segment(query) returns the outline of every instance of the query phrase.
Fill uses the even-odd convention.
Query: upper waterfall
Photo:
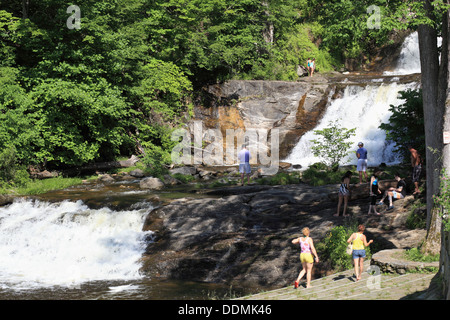
[[[343,83],[346,87],[340,97],[329,101],[327,108],[322,118],[317,126],[303,135],[284,161],[294,164],[299,164],[305,167],[322,160],[313,155],[311,149],[313,141],[319,137],[314,134],[314,130],[319,130],[327,127],[330,122],[338,120],[339,126],[347,129],[356,128],[356,134],[352,138],[353,144],[349,150],[351,156],[345,159],[340,165],[356,164],[357,158],[351,151],[356,151],[358,141],[363,142],[368,152],[368,166],[377,166],[383,163],[392,165],[399,163],[403,160],[393,152],[396,143],[387,140],[385,132],[378,128],[380,124],[388,122],[391,115],[390,105],[398,105],[403,103],[398,93],[409,88],[414,89],[419,85],[415,82],[407,83],[400,83],[400,77],[420,72],[420,57],[417,31],[408,36],[405,40],[395,69],[391,71],[386,71],[378,78],[368,78],[363,86],[359,83],[352,83],[346,78]]]
[[[418,32],[413,32],[404,40],[400,54],[397,61],[395,69],[391,71],[386,71],[382,74],[387,75],[404,75],[416,73],[421,73],[420,55],[419,46]]]

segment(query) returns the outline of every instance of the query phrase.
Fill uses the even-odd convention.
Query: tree
[[[408,145],[414,146],[421,155],[425,156],[425,140],[424,123],[423,108],[422,91],[421,89],[417,90],[408,89],[405,91],[399,91],[399,98],[405,101],[404,103],[397,106],[395,105],[390,105],[389,111],[392,112],[388,123],[383,123],[378,127],[386,132],[386,139],[395,142],[396,147],[393,151],[402,155],[403,159],[409,159]]]
[[[425,243],[422,247],[422,251],[426,253],[433,254],[440,252],[441,236],[441,225],[440,208],[435,206],[433,202],[433,195],[439,194],[440,180],[440,175],[442,167],[441,150],[443,150],[443,120],[445,112],[445,107],[446,93],[449,85],[448,80],[448,7],[434,7],[432,3],[428,0],[419,1],[423,5],[425,21],[418,28],[422,84],[424,115],[425,141],[427,147],[426,154],[427,162],[426,166],[427,178],[426,180],[427,192],[426,198],[427,202],[427,235]],[[441,58],[441,64],[439,61],[439,53],[437,43],[437,39],[440,30],[443,36],[443,40]]]
[[[314,130],[314,133],[321,136],[317,139],[311,140],[315,145],[311,148],[314,155],[323,159],[323,161],[327,166],[332,167],[339,165],[340,161],[349,154],[348,150],[352,143],[346,141],[355,134],[356,128],[348,129],[339,127],[338,121],[332,122],[330,121],[327,128],[320,130]]]

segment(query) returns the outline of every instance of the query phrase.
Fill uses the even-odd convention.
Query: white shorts
[[[393,198],[398,199],[402,199],[404,198],[403,194],[395,191],[393,191]]]
[[[357,166],[357,171],[366,171],[367,169],[367,159],[358,159]]]
[[[239,172],[242,173],[247,173],[247,174],[251,173],[251,168],[249,163],[245,163],[243,164],[239,164]]]

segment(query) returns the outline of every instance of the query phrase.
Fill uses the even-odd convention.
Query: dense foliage
[[[346,58],[369,56],[374,47],[387,43],[391,33],[402,26],[399,21],[406,2],[381,0],[372,1],[258,0],[79,0],[72,4],[55,0],[0,0],[0,151],[14,146],[14,162],[19,166],[37,165],[47,168],[59,168],[112,159],[134,153],[145,154],[146,163],[150,165],[165,163],[175,142],[169,138],[172,130],[186,122],[192,110],[193,93],[204,84],[230,79],[268,79],[293,80],[297,78],[297,66],[304,63],[308,57],[316,57],[318,72],[340,68]],[[366,23],[371,14],[365,9],[374,3],[382,9],[383,23],[381,28],[369,28]],[[79,9],[78,15],[67,8],[72,5]]]
[[[399,98],[405,101],[404,103],[399,105],[390,105],[389,109],[392,114],[389,119],[389,123],[382,123],[378,128],[385,130],[387,139],[395,142],[396,148],[393,150],[404,157],[405,161],[409,159],[410,153],[408,147],[410,145],[414,147],[424,159],[425,157],[425,137],[424,120],[422,96],[422,91],[407,89],[407,90],[399,92]]]

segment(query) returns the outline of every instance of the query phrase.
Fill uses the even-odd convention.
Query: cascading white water
[[[394,82],[389,84],[373,85],[371,84],[363,87],[356,85],[350,85],[346,87],[342,98],[335,100],[330,104],[318,126],[313,130],[318,130],[328,127],[330,121],[338,120],[339,126],[346,129],[356,128],[355,136],[349,141],[353,141],[353,145],[349,151],[357,149],[357,144],[359,141],[363,142],[365,147],[368,151],[368,164],[371,166],[376,166],[383,162],[387,164],[395,164],[402,160],[394,155],[392,151],[395,146],[393,143],[386,142],[386,136],[384,131],[378,128],[381,123],[388,122],[391,113],[389,109],[390,104],[397,105],[403,102],[398,97],[398,92],[412,86],[398,84]],[[313,156],[311,149],[313,144],[312,140],[320,138],[312,130],[304,134],[289,156],[285,161],[295,164],[300,164],[304,167],[308,166],[316,162],[320,162],[322,158]],[[345,159],[341,164],[356,164],[356,157],[354,153],[350,157]]]
[[[324,115],[317,127],[303,135],[288,157],[284,161],[294,164],[299,164],[305,167],[321,161],[321,157],[315,157],[311,152],[312,140],[319,138],[313,131],[325,128],[333,121],[338,120],[341,128],[356,128],[356,135],[352,137],[353,145],[348,151],[357,151],[357,142],[363,142],[365,147],[368,151],[368,166],[377,166],[383,163],[390,165],[399,163],[402,159],[393,153],[394,143],[386,141],[386,136],[384,131],[378,128],[381,123],[387,123],[391,114],[389,110],[390,105],[398,105],[404,102],[398,96],[399,91],[418,88],[416,83],[406,84],[398,84],[397,82],[402,75],[420,73],[420,57],[417,31],[406,38],[395,70],[383,73],[387,76],[398,75],[399,77],[392,77],[389,82],[382,78],[373,80],[364,87],[350,84],[346,87],[342,98],[331,101]],[[357,160],[354,152],[350,157],[341,162],[341,165],[356,164]]]
[[[142,232],[143,222],[150,209],[123,211],[113,211],[107,208],[95,210],[90,209],[80,201],[75,202],[67,201],[53,204],[45,202],[22,200],[0,209],[0,288],[17,290],[53,286],[75,286],[87,281],[102,280],[130,280],[140,278],[139,270],[140,266],[139,261],[145,249],[145,240],[152,232]]]
[[[392,71],[385,71],[384,74],[387,75],[404,75],[416,73],[420,73],[421,71],[419,44],[418,34],[419,33],[415,32],[406,37],[402,46],[401,52],[396,65],[395,69]]]

